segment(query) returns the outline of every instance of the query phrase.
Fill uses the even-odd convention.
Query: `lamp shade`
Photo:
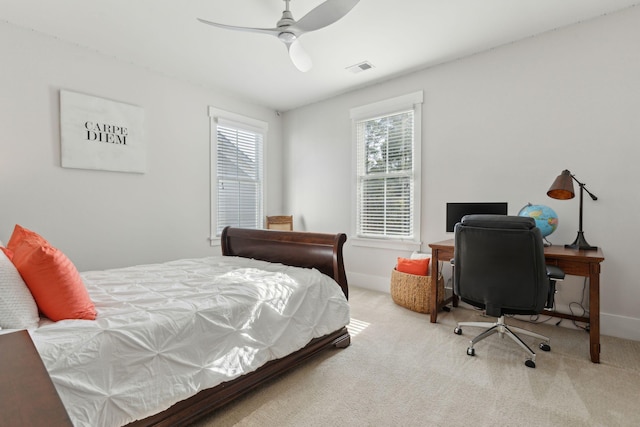
[[[569,170],[564,170],[555,180],[552,185],[547,192],[548,196],[555,199],[565,200],[574,198],[575,194],[573,184],[573,179],[571,174]]]

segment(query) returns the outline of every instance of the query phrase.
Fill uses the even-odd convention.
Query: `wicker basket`
[[[423,276],[415,275],[399,272],[394,268],[392,272],[390,290],[391,296],[394,302],[399,305],[414,311],[422,313],[430,313],[431,303],[431,276]],[[444,280],[441,275],[438,281],[438,302],[442,301],[444,297]]]

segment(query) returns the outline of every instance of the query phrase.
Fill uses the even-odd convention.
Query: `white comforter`
[[[325,335],[349,323],[349,306],[339,286],[331,279],[315,270],[295,268],[248,259],[221,256],[118,269],[81,273],[98,313],[97,320],[42,321],[38,328],[29,332],[75,426],[119,426],[161,411],[198,392],[252,371],[269,361],[289,354],[305,346],[311,339]]]

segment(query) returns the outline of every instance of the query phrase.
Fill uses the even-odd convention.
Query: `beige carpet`
[[[331,350],[225,407],[198,423],[198,427],[225,426],[580,426],[640,426],[640,342],[602,336],[601,364],[591,364],[588,354],[588,335],[583,331],[554,326],[555,320],[549,325],[507,321],[551,337],[551,353],[537,351],[536,369],[526,368],[524,353],[512,340],[495,335],[476,345],[476,357],[466,356],[467,341],[478,332],[479,328],[466,328],[462,337],[452,333],[457,320],[486,320],[475,310],[459,308],[439,315],[437,324],[431,324],[427,315],[412,312],[394,304],[388,294],[356,288],[350,290],[352,343],[349,348]],[[525,337],[524,341],[535,349],[538,344]]]

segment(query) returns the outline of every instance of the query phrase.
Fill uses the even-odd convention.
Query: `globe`
[[[549,207],[544,205],[534,205],[529,203],[521,209],[518,214],[519,216],[530,217],[534,219],[538,228],[540,229],[542,236],[546,238],[556,230],[558,226],[558,217],[555,211]]]

